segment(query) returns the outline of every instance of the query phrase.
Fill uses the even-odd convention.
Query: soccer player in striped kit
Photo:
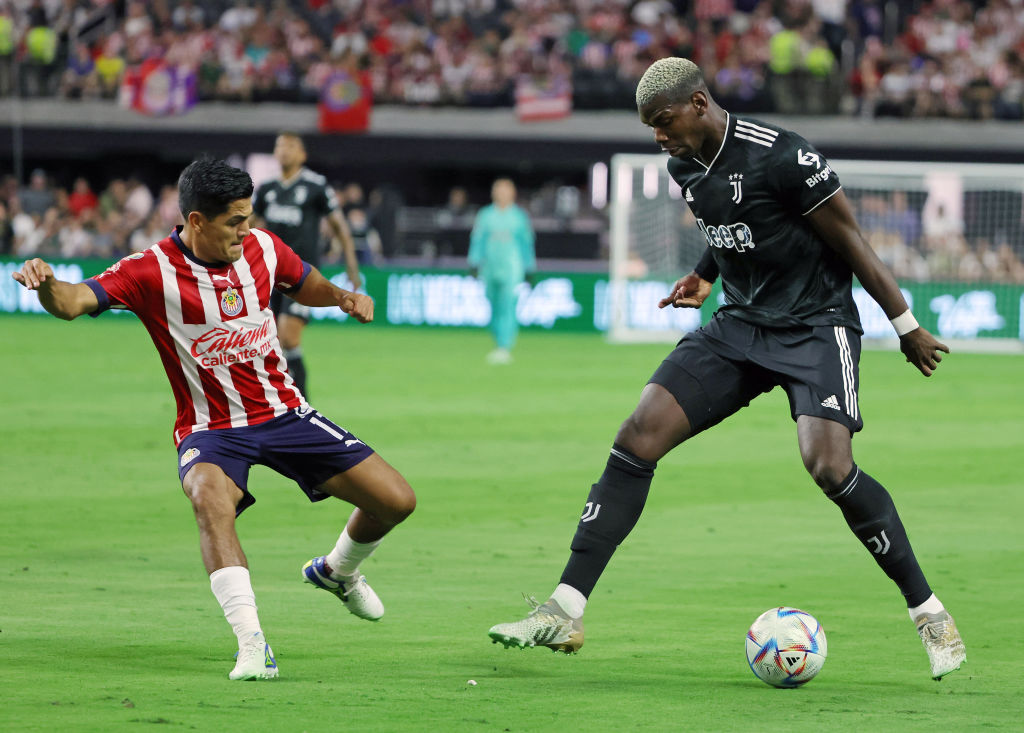
[[[246,483],[253,464],[263,464],[294,480],[313,502],[333,496],[356,505],[333,550],[302,567],[302,579],[337,596],[356,617],[379,620],[385,609],[358,569],[387,533],[415,509],[415,493],[401,475],[356,436],[324,417],[308,404],[287,369],[269,302],[274,289],[307,306],[337,306],[363,324],[373,320],[373,299],[336,287],[274,235],[249,226],[253,185],[248,174],[217,160],[203,157],[186,167],[179,180],[179,204],[186,223],[145,251],[128,256],[94,278],[75,284],[57,280],[49,264],[37,258],[26,262],[13,278],[36,292],[46,311],[67,321],[84,314],[95,316],[110,308],[129,309],[143,322],[159,353],[176,400],[177,412],[173,435],[179,458],[179,476],[198,523],[202,558],[215,596],[238,639],[239,652],[230,679],[269,679],[278,676],[277,663],[261,629],[246,559],[235,528],[236,517],[255,501]]]
[[[701,307],[720,273],[725,301],[707,325],[685,336],[651,376],[632,415],[620,426],[603,474],[591,490],[570,547],[571,555],[552,597],[524,619],[491,627],[490,638],[507,646],[545,646],[570,653],[583,646],[583,612],[589,596],[609,560],[641,516],[657,462],[672,449],[745,407],[753,399],[779,385],[787,392],[804,466],[824,494],[837,505],[851,530],[901,592],[928,655],[933,679],[957,670],[967,656],[954,620],[933,592],[920,567],[888,490],[853,462],[852,435],[863,426],[858,404],[861,323],[852,295],[853,274],[889,316],[908,362],[930,377],[948,348],[918,325],[892,275],[863,238],[835,172],[817,150],[793,131],[731,115],[712,100],[699,67],[685,58],[666,58],[652,63],[636,87],[638,115],[669,159],[667,166],[709,245],[693,272],[679,279],[659,307]]]

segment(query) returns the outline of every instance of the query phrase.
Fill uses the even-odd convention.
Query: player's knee
[[[615,443],[639,458],[652,462],[656,462],[665,454],[664,440],[658,431],[656,426],[634,411],[622,424],[615,438]]]
[[[190,500],[194,512],[197,518],[211,518],[223,515],[234,515],[235,508],[242,495],[241,491],[225,476],[202,474],[193,477],[190,472],[188,479],[183,484],[183,491]]]
[[[387,505],[383,511],[384,516],[380,517],[389,524],[396,525],[402,522],[412,514],[416,507],[416,497],[412,488],[407,483],[403,482],[393,489]]]
[[[842,465],[843,462],[824,455],[804,456],[804,466],[816,484],[827,494],[833,494],[840,486],[850,470],[850,465]]]

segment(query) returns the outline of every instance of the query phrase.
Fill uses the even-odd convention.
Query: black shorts
[[[760,327],[717,312],[707,325],[684,336],[655,372],[648,382],[663,386],[673,395],[688,417],[694,434],[714,425],[748,404],[754,398],[780,385],[787,393],[793,420],[800,415],[820,417],[842,423],[853,433],[864,427],[857,400],[859,380],[860,335],[853,329],[841,326],[821,326],[781,329]]]
[[[270,304],[272,311],[276,317],[282,314],[288,315],[303,320],[306,324],[311,320],[311,312],[310,307],[299,303],[282,293],[275,288],[271,293]]]

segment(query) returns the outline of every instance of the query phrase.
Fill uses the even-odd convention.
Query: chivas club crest
[[[238,292],[233,287],[229,287],[222,293],[220,301],[222,311],[228,316],[234,316],[241,312],[243,305],[242,299]]]

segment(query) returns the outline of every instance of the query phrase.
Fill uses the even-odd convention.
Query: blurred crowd
[[[857,209],[858,221],[869,242],[882,261],[891,268],[898,279],[914,281],[940,280],[945,281],[1024,283],[1024,266],[1013,244],[1024,241],[1021,219],[1021,197],[1013,193],[1006,202],[1002,193],[993,191],[966,193],[962,212],[955,213],[945,204],[923,198],[921,194],[897,190],[889,192],[852,192],[851,197]],[[1011,207],[1002,217],[996,209]],[[912,204],[911,195],[919,200]]]
[[[113,178],[96,191],[86,177],[77,177],[70,188],[54,185],[43,169],[32,171],[27,185],[20,186],[13,175],[0,179],[0,255],[11,255],[23,260],[32,257],[55,258],[92,258],[113,259],[144,250],[166,237],[175,226],[182,223],[176,186],[169,183],[154,191],[137,177]],[[368,198],[358,183],[337,186],[336,190],[355,242],[359,259],[366,265],[381,261],[383,251],[381,237],[370,218],[382,214],[375,191]],[[338,264],[342,253],[332,251],[324,260],[326,264]],[[329,236],[324,230],[325,246]]]
[[[727,107],[742,112],[1021,119],[1024,94],[1024,0],[179,0],[0,0],[0,95],[10,94],[16,83],[28,95],[116,98],[126,74],[157,58],[193,75],[199,100],[313,102],[337,64],[366,73],[378,103],[418,105],[511,106],[517,82],[529,78],[534,85],[571,89],[576,109],[631,108],[635,83],[652,60],[669,55],[689,56],[703,67],[713,92]]]
[[[869,191],[852,188],[848,191],[863,232],[876,252],[900,280],[1024,283],[1024,266],[1018,244],[1024,240],[1024,200],[1019,193],[990,190],[964,193],[962,209],[956,212],[919,191]],[[28,183],[20,186],[13,175],[0,179],[0,254],[23,258],[114,258],[144,250],[165,237],[181,219],[173,183],[152,189],[137,177],[113,178],[95,190],[86,177],[77,177],[69,188],[54,184],[43,169],[32,170]],[[464,239],[486,194],[474,195],[461,185],[450,188],[446,199],[433,206],[405,207],[399,194],[384,187],[365,191],[360,182],[335,183],[334,187],[363,265],[381,265],[397,255],[429,259],[457,255],[456,239]],[[608,230],[602,214],[586,205],[581,191],[574,186],[547,184],[536,189],[521,188],[520,202],[540,229],[565,229],[570,222],[590,224],[590,231]],[[323,228],[324,265],[341,264],[341,253],[328,251],[329,231]],[[688,211],[685,222],[696,231]]]

